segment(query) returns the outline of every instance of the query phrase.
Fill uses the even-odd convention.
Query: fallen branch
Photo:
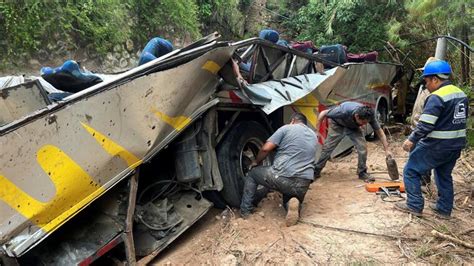
[[[232,245],[238,236],[239,236],[240,232],[241,231],[237,232],[234,236],[227,249],[225,249],[229,251]]]
[[[402,243],[401,239],[398,239],[397,242],[397,244],[401,252],[407,259],[411,259],[411,257],[404,248]]]
[[[473,231],[474,231],[474,228],[471,228],[464,230],[459,233],[461,235],[468,234]]]
[[[260,257],[263,253],[267,251],[276,243],[282,239],[281,237],[279,238],[273,242],[263,251],[259,251],[253,259],[253,261],[254,261]]]
[[[474,168],[466,161],[462,158],[461,157],[461,162],[468,168],[470,172],[474,172]]]
[[[441,233],[435,230],[432,230],[431,233],[433,235],[440,238],[451,241],[452,242],[459,244],[471,249],[474,249],[474,245],[465,241],[461,240],[458,239],[448,235],[444,234]]]
[[[292,238],[293,242],[295,242],[300,248],[300,249],[304,251],[304,254],[305,252],[307,256],[312,259],[313,257],[311,253],[313,252],[310,251],[300,243],[297,241],[293,239]]]
[[[399,231],[401,232],[399,233],[403,233],[404,228],[408,226],[412,221],[412,215],[409,216],[409,221],[401,227]]]
[[[441,249],[445,247],[450,246],[454,248],[456,248],[456,247],[453,243],[449,242],[444,242],[434,247],[433,250],[436,250]]]
[[[367,235],[383,237],[389,238],[395,240],[401,239],[406,240],[410,240],[415,241],[419,240],[419,238],[411,237],[400,236],[396,236],[379,233],[375,233],[357,230],[342,228],[329,226],[325,225],[321,225],[310,221],[304,220],[300,220],[301,223],[303,223],[311,225],[318,228],[334,230],[338,231],[354,233]]]

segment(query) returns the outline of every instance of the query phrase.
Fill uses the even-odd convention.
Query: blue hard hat
[[[423,73],[422,77],[437,75],[441,74],[444,75],[450,75],[452,71],[450,66],[448,62],[440,60],[439,61],[435,61],[431,62],[424,67]]]

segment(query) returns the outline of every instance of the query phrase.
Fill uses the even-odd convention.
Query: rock
[[[122,47],[120,44],[118,44],[113,47],[113,51],[117,53],[121,51],[122,51],[123,48]]]
[[[132,40],[128,39],[127,38],[125,45],[127,51],[129,52],[133,52],[134,45]]]
[[[265,217],[265,215],[263,211],[261,211],[256,214],[260,215],[258,216]]]
[[[233,255],[231,254],[229,254],[225,256],[220,260],[221,265],[238,265],[238,261],[237,258]]]
[[[28,62],[28,64],[32,67],[36,67],[41,66],[40,62],[38,60],[34,59],[30,59]]]
[[[123,58],[121,60],[120,58],[119,64],[120,68],[127,68],[128,64],[128,63],[127,59]]]
[[[112,53],[110,53],[110,52],[106,54],[106,60],[111,61],[115,59]]]
[[[123,51],[121,55],[122,58],[129,59],[130,58],[130,54],[128,52],[124,51]]]

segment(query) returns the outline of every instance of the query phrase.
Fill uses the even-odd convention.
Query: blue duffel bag
[[[56,68],[46,67],[41,68],[41,77],[52,85],[57,89],[67,92],[74,93],[78,92],[94,85],[98,83],[102,82],[102,79],[93,73],[81,71],[79,65],[76,61],[72,60],[66,60],[62,66]]]
[[[334,44],[336,45],[327,45],[329,46],[324,45],[320,47],[319,52],[320,57],[321,57],[326,60],[339,64],[343,64],[347,61],[345,48],[343,45],[339,44]],[[326,64],[325,67],[327,67]]]

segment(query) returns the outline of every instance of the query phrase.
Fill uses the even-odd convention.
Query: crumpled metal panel
[[[309,74],[286,78],[276,81],[269,81],[261,83],[253,84],[244,87],[244,91],[252,103],[258,105],[262,105],[261,109],[268,114],[283,106],[288,105],[304,97],[314,91],[321,84],[335,73],[336,69],[331,69],[325,72],[326,75],[317,74]]]
[[[74,215],[125,177],[144,161],[150,158],[167,144],[198,116],[218,101],[210,99],[218,83],[217,72],[229,59],[235,48],[222,45],[184,64],[159,72],[151,72],[124,82],[98,84],[91,90],[102,90],[96,94],[83,93],[64,105],[21,122],[21,126],[11,125],[11,128],[4,128],[0,138],[1,153],[0,159],[0,242],[9,256],[20,256],[50,234]],[[129,73],[137,73],[134,69]],[[100,86],[108,86],[105,90]]]
[[[35,80],[6,88],[0,89],[0,126],[14,121],[29,114],[46,107],[50,102],[46,94],[39,81]]]
[[[349,64],[342,67],[336,67],[325,71],[325,75],[315,73],[286,78],[275,81],[270,81],[247,85],[244,89],[245,94],[253,104],[260,105],[262,110],[268,114],[283,106],[289,105],[299,100],[312,93],[319,103],[323,103],[328,106],[337,104],[341,102],[350,100],[362,102],[370,106],[375,107],[376,101],[380,95],[389,93],[391,89],[390,84],[396,73],[397,66],[392,64],[378,63],[362,63],[360,64]]]
[[[324,81],[318,88],[316,92],[319,100],[327,105],[331,105],[350,100],[361,101],[375,108],[375,100],[382,94],[389,94],[391,89],[390,83],[395,76],[397,69],[397,65],[386,63],[351,63],[349,64],[345,64],[344,67],[337,67],[336,71],[332,77]]]

